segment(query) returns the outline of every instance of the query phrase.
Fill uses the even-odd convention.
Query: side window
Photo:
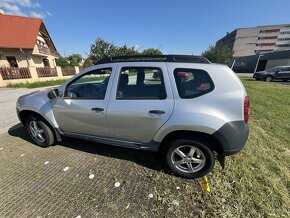
[[[147,67],[125,67],[121,69],[117,91],[116,98],[119,99],[166,99],[166,92],[163,80],[163,74],[161,68]]]
[[[190,69],[178,68],[174,70],[174,75],[178,91],[180,98],[192,98],[197,97],[210,92],[214,89],[214,85],[210,77],[206,71],[198,69]]]
[[[286,67],[279,70],[281,71],[278,72],[284,72],[289,71],[289,68]]]
[[[92,71],[88,73],[87,73],[68,84],[65,93],[65,98],[78,99],[104,99],[108,83],[111,73],[112,69],[111,68],[108,68],[104,69],[100,69]]]

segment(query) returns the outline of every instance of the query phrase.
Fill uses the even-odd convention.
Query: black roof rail
[[[96,62],[95,65],[108,63],[125,62],[177,62],[196,63],[203,63],[208,64],[211,62],[205,58],[201,56],[187,55],[133,55],[131,56],[123,56],[107,57]]]

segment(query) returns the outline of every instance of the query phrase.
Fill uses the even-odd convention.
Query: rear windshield
[[[180,98],[192,98],[197,97],[210,92],[214,89],[214,85],[210,77],[206,71],[198,69],[197,69],[178,68],[174,70],[174,75],[178,91]]]

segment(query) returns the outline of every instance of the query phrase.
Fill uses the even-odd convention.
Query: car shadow
[[[62,146],[71,149],[80,150],[78,151],[94,154],[100,155],[108,157],[120,159],[134,162],[147,168],[157,171],[163,171],[168,174],[170,172],[166,168],[162,163],[160,156],[156,153],[145,151],[127,148],[119,147],[111,145],[104,144],[78,139],[70,138],[66,138],[62,141],[57,143],[56,146]],[[25,128],[22,124],[18,124],[8,129],[8,134],[11,136],[20,138],[28,142],[32,143],[30,137]]]

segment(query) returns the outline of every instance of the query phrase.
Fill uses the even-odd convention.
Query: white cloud
[[[33,2],[30,0],[15,0],[13,1],[24,7],[33,8],[39,8],[41,7],[39,3],[37,2]]]
[[[32,8],[39,8],[40,6],[40,5],[38,2],[34,2],[30,0],[2,0],[5,2],[13,4],[16,4],[23,7]]]
[[[0,0],[0,8],[4,10],[5,13],[10,15],[27,16],[44,19],[45,17],[44,13],[36,11],[28,11],[31,10],[33,8],[38,9],[36,8],[41,8],[40,4],[36,1],[32,0]],[[51,15],[51,13],[47,13],[50,17]]]
[[[38,13],[34,11],[33,11],[31,12],[30,13],[30,17],[38,18],[43,19],[46,17],[41,13]]]
[[[13,15],[24,16],[28,16],[16,5],[7,3],[7,2],[0,0],[0,6],[4,11],[7,14]]]
[[[52,16],[52,13],[48,11],[46,12],[48,16]]]

